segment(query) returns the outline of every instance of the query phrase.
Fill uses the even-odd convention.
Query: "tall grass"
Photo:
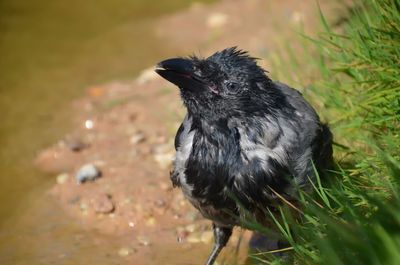
[[[331,174],[329,183],[318,180],[314,185],[315,195],[298,194],[303,207],[301,216],[294,218],[290,211],[282,210],[281,218],[274,217],[277,228],[291,245],[292,258],[284,260],[272,259],[271,263],[320,264],[338,265],[351,264],[400,264],[400,79],[400,0],[359,0],[353,2],[343,25],[336,27],[329,25],[321,11],[321,20],[325,30],[316,38],[309,38],[304,48],[310,50],[310,44],[318,51],[310,58],[295,58],[296,63],[292,64],[287,61],[275,61],[275,68],[286,69],[285,76],[294,76],[293,72],[299,74],[292,81],[299,83],[306,87],[304,93],[314,104],[333,130],[336,144],[335,155],[337,166]],[[310,62],[305,71],[297,68],[300,60]],[[288,69],[287,64],[295,67]]]

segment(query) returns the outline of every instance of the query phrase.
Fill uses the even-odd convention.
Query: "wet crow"
[[[175,140],[176,156],[171,174],[173,185],[181,188],[185,196],[204,216],[213,222],[215,244],[206,264],[213,264],[219,253],[228,241],[234,226],[240,225],[245,213],[261,223],[268,223],[266,209],[272,209],[281,203],[282,199],[295,200],[297,189],[310,190],[310,180],[315,179],[313,163],[318,170],[323,170],[330,163],[332,156],[332,136],[328,127],[321,123],[315,111],[298,91],[282,83],[272,81],[265,72],[247,52],[234,48],[228,48],[204,59],[195,57],[169,59],[159,63],[155,69],[158,74],[179,87],[183,102],[187,109],[187,114],[177,133]]]

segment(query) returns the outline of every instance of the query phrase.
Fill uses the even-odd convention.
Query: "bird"
[[[282,199],[295,201],[299,190],[311,193],[312,181],[316,179],[315,169],[322,174],[332,162],[332,134],[327,124],[321,122],[314,108],[307,102],[299,91],[280,82],[270,79],[267,71],[258,65],[258,59],[250,56],[248,52],[235,47],[230,47],[217,52],[206,58],[193,56],[173,58],[161,61],[155,68],[156,73],[179,88],[180,95],[187,112],[175,136],[175,145],[176,153],[170,176],[173,186],[181,189],[186,199],[206,218],[212,221],[214,245],[205,265],[213,265],[220,252],[226,245],[235,226],[241,226],[244,218],[251,218],[262,224],[269,223],[267,209],[273,210],[282,204]]]

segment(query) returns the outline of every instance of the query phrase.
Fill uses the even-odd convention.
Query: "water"
[[[65,133],[71,125],[71,110],[69,102],[80,95],[85,87],[116,79],[132,78],[138,71],[171,54],[173,49],[162,44],[153,34],[152,25],[156,17],[189,5],[190,1],[179,0],[152,2],[141,0],[88,0],[84,1],[42,0],[0,0],[0,147],[0,247],[3,253],[10,253],[7,247],[13,249],[14,256],[20,253],[9,242],[21,243],[16,238],[18,233],[6,232],[6,229],[14,232],[25,225],[20,217],[26,214],[40,195],[54,178],[37,171],[32,165],[32,161],[39,149],[53,143]],[[29,227],[47,229],[46,222],[39,217],[32,219]],[[48,207],[42,204],[39,208]],[[32,233],[26,236],[35,237]],[[6,259],[2,264],[8,263]]]

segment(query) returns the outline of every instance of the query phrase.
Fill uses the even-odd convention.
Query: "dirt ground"
[[[117,253],[124,258],[127,264],[201,264],[205,260],[212,243],[213,237],[209,221],[203,219],[184,198],[180,190],[173,189],[169,179],[169,170],[174,153],[173,138],[185,111],[180,101],[178,89],[160,78],[149,67],[131,81],[117,81],[87,88],[86,93],[82,98],[72,103],[76,128],[57,143],[40,153],[36,161],[39,168],[57,175],[55,185],[48,191],[63,210],[82,224],[82,229],[95,230],[110,236],[117,241],[123,238],[125,246]],[[217,50],[232,46],[236,46],[249,51],[252,56],[266,58],[287,41],[295,45],[298,36],[295,30],[302,27],[307,34],[315,32],[319,23],[316,1],[312,0],[303,1],[291,0],[270,1],[256,0],[243,1],[227,0],[210,5],[194,4],[189,9],[160,19],[153,30],[160,39],[160,49],[165,45],[174,45],[182,51],[179,56],[194,54],[207,56]],[[221,260],[233,262],[239,239],[243,238],[239,253],[239,264],[243,263],[246,256],[246,242],[250,234],[237,228]],[[81,166],[91,162],[102,172],[101,177],[92,182],[76,184],[75,175]],[[337,14],[339,6],[331,1],[320,1],[322,10],[328,14]],[[260,64],[270,71],[268,62],[260,60]]]

